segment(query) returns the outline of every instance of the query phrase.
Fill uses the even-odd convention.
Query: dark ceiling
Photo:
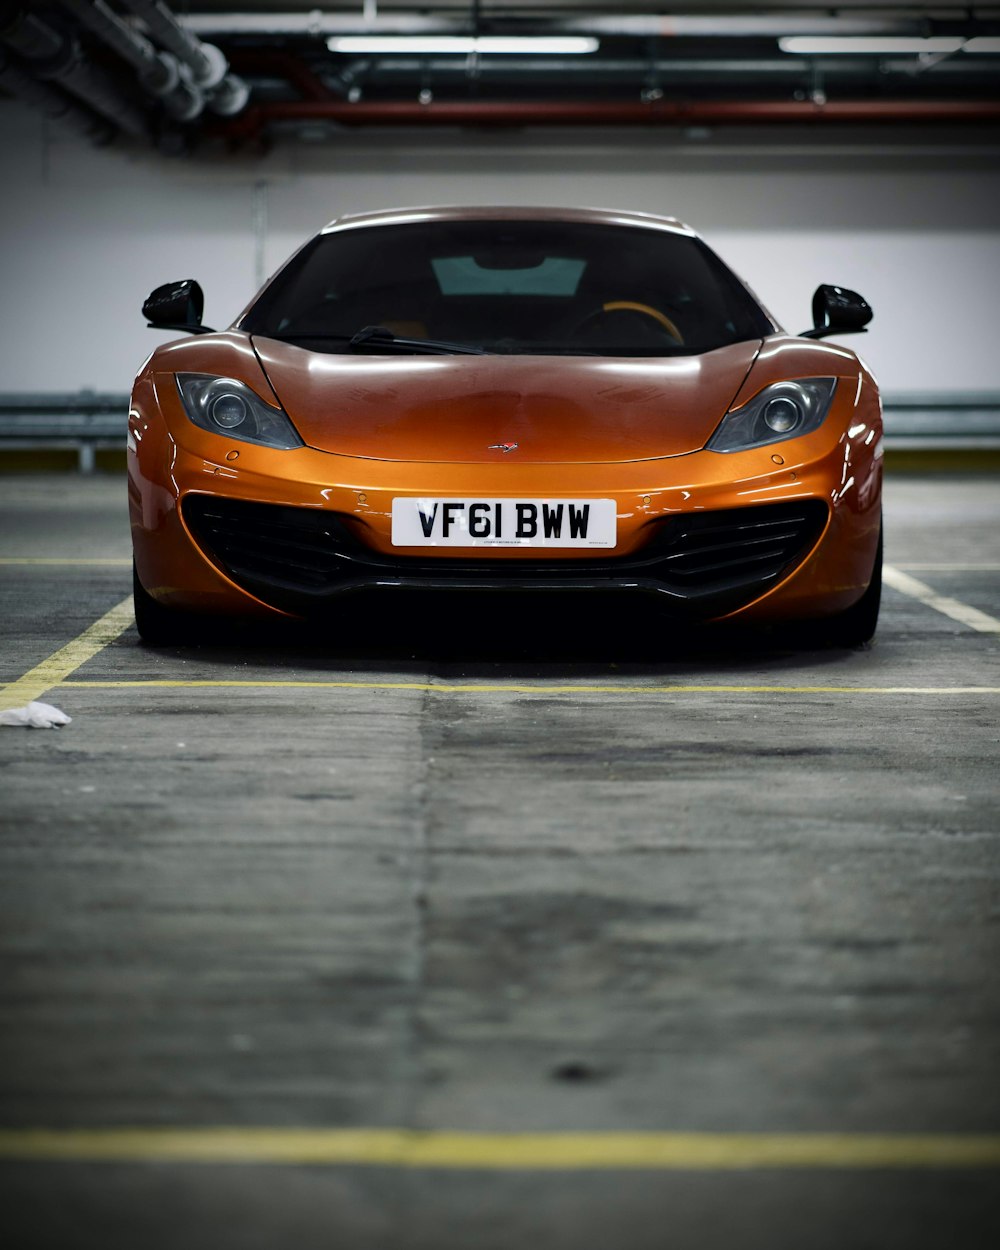
[[[258,0],[54,0],[28,4],[0,2],[0,87],[96,142],[122,135],[180,153],[208,145],[225,150],[304,138],[335,138],[347,128],[378,125],[441,126],[617,125],[622,126],[764,125],[807,124],[994,127],[1000,123],[1000,11],[998,7],[828,4],[815,0],[684,4],[674,11],[639,0],[613,7],[562,0],[525,4],[441,0],[427,5],[387,0],[313,6]],[[588,54],[331,50],[327,41],[336,36],[372,34],[409,36],[587,36],[598,45]],[[950,38],[948,46],[832,53],[782,49],[779,38],[795,36]],[[165,8],[177,18],[179,35],[158,24]],[[997,50],[977,51],[965,41],[991,37]],[[213,44],[226,58],[202,57],[201,43]]]

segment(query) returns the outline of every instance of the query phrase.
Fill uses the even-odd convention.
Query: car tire
[[[821,638],[827,645],[846,648],[856,648],[870,642],[876,631],[879,616],[882,586],[883,542],[882,526],[880,521],[879,536],[875,560],[869,585],[858,602],[842,613],[817,623]]]
[[[137,630],[143,643],[154,646],[190,643],[197,638],[197,619],[190,614],[165,607],[148,594],[140,581],[133,560],[133,590],[134,612]]]

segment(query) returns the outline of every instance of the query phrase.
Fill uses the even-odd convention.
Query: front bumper
[[[146,417],[140,396],[130,420],[129,499],[137,571],[144,587],[164,605],[206,612],[263,616],[320,612],[357,589],[415,587],[562,590],[621,590],[652,594],[681,614],[703,618],[787,619],[831,615],[858,600],[871,575],[879,529],[881,470],[879,430],[859,423],[838,437],[781,444],[778,465],[771,447],[730,455],[701,452],[675,458],[604,465],[412,464],[344,457],[305,448],[286,452],[229,441],[182,424],[183,446],[155,410]],[[448,549],[401,555],[389,539],[392,497],[430,493],[448,497],[614,497],[618,504],[618,547],[608,555],[569,550],[527,560],[518,550],[500,549],[483,560],[479,552]]]
[[[808,554],[828,522],[828,507],[816,499],[665,517],[649,524],[647,540],[633,555],[572,560],[528,558],[501,561],[463,556],[446,559],[374,552],[355,532],[351,518],[324,510],[304,509],[203,494],[188,494],[182,502],[182,517],[199,548],[236,584],[266,603],[298,615],[313,615],[348,592],[377,587],[539,591],[588,590],[634,590],[659,595],[681,612],[702,617],[733,611],[761,595]]]

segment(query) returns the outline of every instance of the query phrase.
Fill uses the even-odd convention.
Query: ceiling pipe
[[[635,15],[626,14],[583,16],[551,20],[552,28],[565,32],[586,30],[590,33],[612,37],[711,38],[774,38],[791,35],[825,36],[855,34],[860,35],[920,35],[926,33],[927,19],[902,13],[868,16],[855,9],[842,9],[834,14],[806,14],[802,12],[773,12],[760,15],[713,14]]]
[[[97,67],[87,63],[76,39],[65,35],[38,15],[16,5],[0,7],[0,39],[23,59],[25,68],[37,78],[57,84],[79,99],[119,129],[137,138],[148,139],[150,134],[148,119],[117,87],[112,80]]]
[[[624,77],[640,83],[651,73],[676,79],[697,79],[710,75],[737,78],[748,75],[790,79],[806,76],[816,61],[808,57],[788,55],[747,57],[735,54],[727,58],[718,55],[683,58],[578,58],[561,60],[544,57],[521,58],[515,57],[493,58],[480,66],[481,77],[513,78],[544,78],[551,82],[573,78],[595,82],[607,77]],[[377,77],[381,84],[430,74],[434,79],[467,77],[467,61],[462,57],[440,58],[396,57],[378,60]],[[275,53],[259,53],[247,61],[243,52],[232,56],[240,70],[252,75],[277,76],[292,81],[290,63],[294,58]],[[820,59],[824,74],[830,77],[854,75],[872,77],[871,58],[843,56]],[[986,65],[977,64],[977,57],[946,58],[933,68],[952,74],[985,77]],[[911,72],[920,62],[913,58],[879,59],[880,71]]]
[[[2,48],[0,48],[0,87],[34,109],[59,127],[87,139],[98,146],[105,146],[113,140],[118,130],[108,121],[91,112],[63,92],[32,76]]]
[[[181,122],[191,121],[203,111],[204,95],[170,53],[158,51],[149,40],[128,25],[101,0],[59,0],[64,8],[136,70],[141,86],[151,95],[161,100],[167,113],[174,119]]]
[[[245,107],[249,97],[249,88],[243,80],[228,72],[229,68],[225,55],[215,45],[203,42],[183,28],[162,0],[124,0],[125,6],[143,20],[152,37],[171,52],[189,71],[194,84],[206,92],[210,109],[220,115],[231,118]]]
[[[885,34],[924,34],[925,22],[921,17],[885,13],[873,18],[852,9],[839,11],[836,16],[792,12],[745,16],[735,15],[584,15],[563,18],[498,20],[487,14],[489,28],[511,34],[569,33],[629,37],[778,37],[782,35]],[[469,34],[469,17],[428,16],[413,14],[380,14],[373,23],[362,13],[326,13],[315,9],[292,14],[286,11],[192,14],[184,19],[189,30],[212,35],[259,34],[325,37],[338,35]]]
[[[1000,123],[1000,101],[864,101],[678,102],[655,100],[648,102],[457,102],[379,101],[350,103],[331,101],[276,102],[257,105],[213,132],[235,140],[255,140],[273,122],[320,121],[350,126],[459,126],[502,127],[539,125],[560,126],[672,126],[788,123],[813,124],[836,123]]]
[[[477,77],[484,81],[521,79],[521,95],[529,95],[532,82],[560,83],[565,92],[579,95],[585,84],[593,95],[600,84],[633,85],[638,97],[641,85],[652,79],[668,79],[673,85],[694,83],[705,89],[711,84],[769,80],[775,94],[778,82],[791,88],[808,84],[816,63],[809,58],[775,54],[769,57],[623,58],[603,58],[595,63],[586,58],[513,57],[493,58],[477,64]],[[290,84],[303,100],[347,98],[370,68],[370,62],[352,62],[338,73],[328,66],[321,72],[290,52],[240,48],[230,52],[231,62],[238,72],[256,79],[280,79]],[[435,83],[468,79],[469,67],[466,58],[394,58],[377,63],[377,83],[399,95],[414,83],[429,78]],[[872,81],[871,58],[841,57],[820,61],[825,82],[841,85],[835,94],[850,95],[853,80]],[[974,57],[950,58],[935,67],[935,77],[960,91],[960,79],[983,81],[983,66]],[[881,60],[881,73],[912,73],[913,60]]]
[[[125,5],[144,21],[151,35],[190,70],[193,80],[200,86],[206,89],[214,88],[224,79],[227,66],[226,58],[216,46],[202,42],[183,28],[167,7],[159,0],[124,0]]]

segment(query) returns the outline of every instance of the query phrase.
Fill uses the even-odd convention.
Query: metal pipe
[[[17,6],[6,6],[0,13],[0,38],[24,60],[26,66],[37,78],[55,82],[122,130],[138,138],[149,139],[148,119],[120,91],[112,79],[97,67],[87,63],[76,40],[65,35],[36,14]]]
[[[56,88],[32,76],[4,50],[0,47],[0,87],[33,108],[54,123],[89,140],[100,147],[110,143],[116,134],[116,129],[106,119],[99,117]]]
[[[188,66],[195,82],[206,90],[217,86],[225,75],[227,63],[221,51],[213,45],[204,43],[184,29],[166,6],[158,0],[124,0],[126,6],[144,21],[152,37],[165,47],[182,63]]]
[[[925,33],[925,20],[908,12],[883,12],[875,16],[864,14],[862,9],[840,9],[833,13],[809,14],[799,11],[752,14],[600,15],[554,19],[550,26],[561,33],[581,32],[614,37],[707,38],[776,38],[793,34],[810,35],[919,35]]]
[[[709,14],[668,16],[619,14],[615,15],[582,14],[564,18],[553,17],[529,23],[531,35],[566,33],[629,37],[776,37],[788,35],[878,34],[919,35],[925,32],[925,20],[908,12],[884,12],[872,17],[859,9],[839,9],[835,15],[805,13],[800,11],[773,11],[766,15]],[[256,34],[323,37],[352,34],[376,35],[421,34],[468,34],[469,18],[393,13],[380,14],[373,24],[361,13],[331,13],[315,8],[304,12],[270,11],[219,12],[192,14],[185,19],[188,29],[209,35]],[[519,31],[528,34],[528,22]]]
[[[781,54],[773,57],[732,54],[726,58],[716,53],[712,56],[640,58],[634,57],[557,59],[546,57],[523,58],[511,56],[478,59],[481,78],[506,79],[547,79],[550,83],[572,79],[599,80],[607,76],[631,77],[639,84],[650,74],[696,79],[704,74],[734,77],[749,75],[785,78],[808,75],[817,64],[827,78],[855,76],[875,77],[871,56],[806,57]],[[381,83],[428,75],[455,79],[467,77],[467,62],[461,57],[394,57],[377,61],[377,79]],[[251,63],[241,51],[237,64],[249,74],[270,74],[291,79],[285,63],[295,61],[290,55],[268,52],[254,53]],[[986,57],[947,57],[934,65],[935,79],[943,74],[987,77]],[[911,72],[921,62],[914,57],[878,58],[878,71]],[[990,60],[995,82],[995,65]]]
[[[250,89],[243,79],[231,73],[225,76],[218,86],[212,89],[209,95],[209,108],[220,116],[231,117],[239,113],[245,108],[250,96]]]
[[[311,101],[261,103],[216,131],[233,139],[255,139],[271,121],[325,121],[350,126],[433,125],[500,127],[538,125],[561,126],[673,126],[781,123],[1000,123],[1000,101],[790,101],[733,102],[729,101],[678,102],[659,100],[644,102],[454,102],[382,101],[349,103],[337,100]]]
[[[136,70],[140,83],[148,93],[161,100],[167,113],[176,120],[184,122],[192,120],[202,112],[204,105],[203,93],[181,69],[175,57],[168,53],[158,51],[149,40],[128,25],[101,0],[61,0],[62,5],[98,37]]]
[[[233,116],[244,108],[249,97],[249,88],[243,80],[228,72],[228,63],[224,54],[215,45],[204,43],[184,29],[162,0],[123,0],[127,7],[145,22],[152,37],[169,50],[190,72],[193,82],[207,93],[209,108],[223,116]]]

